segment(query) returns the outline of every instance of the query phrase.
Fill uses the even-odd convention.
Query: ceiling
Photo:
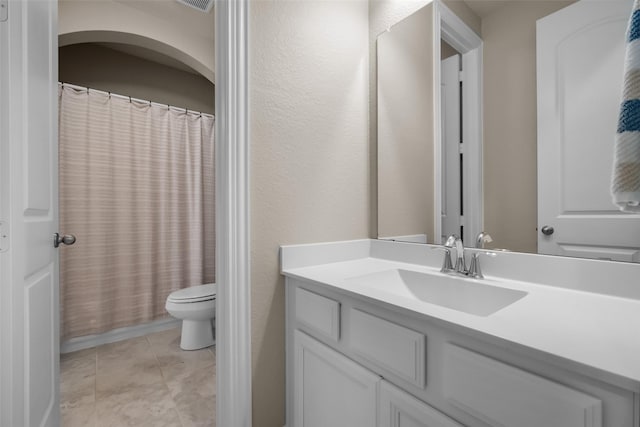
[[[202,37],[214,40],[215,31],[214,26],[214,7],[210,12],[206,13],[185,5],[174,0],[113,0],[114,2],[124,4],[129,7],[139,10],[144,13],[166,21],[172,25],[178,25],[184,27],[186,31],[197,34]]]
[[[150,21],[158,22],[162,25],[171,26],[186,36],[186,39],[209,45],[213,50],[215,31],[215,22],[214,7],[207,13],[178,2],[177,0],[108,0],[107,3],[112,2],[131,9],[131,13],[139,16],[148,17]],[[178,60],[157,51],[134,44],[129,44],[125,42],[98,42],[94,44],[130,55],[189,73],[200,75],[200,73],[184,63]],[[70,4],[74,1],[87,1],[85,0],[69,0]]]
[[[526,2],[531,3],[539,2],[542,3],[548,3],[557,1],[561,0],[452,0],[455,1],[462,1],[467,4],[469,8],[473,11],[482,19],[495,11],[506,4],[519,2],[524,3]]]

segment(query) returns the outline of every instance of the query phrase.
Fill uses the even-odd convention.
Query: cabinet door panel
[[[294,366],[294,427],[361,427],[376,426],[377,386],[381,378],[330,348],[301,332],[296,330],[294,334],[295,359]]]
[[[398,388],[383,380],[380,384],[379,411],[379,422],[378,427],[464,427],[427,404],[419,400]]]

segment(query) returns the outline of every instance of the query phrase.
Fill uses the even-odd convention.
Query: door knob
[[[59,233],[54,233],[54,248],[58,248],[61,243],[67,245],[73,245],[76,241],[76,237],[73,235],[68,235],[60,236]]]
[[[546,225],[541,228],[541,232],[545,235],[548,236],[553,234],[554,233],[554,229],[552,226],[548,226]]]

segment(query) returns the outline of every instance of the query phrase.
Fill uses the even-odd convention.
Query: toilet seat
[[[168,297],[167,301],[174,303],[193,303],[207,301],[216,299],[216,293],[217,289],[216,284],[207,284],[205,285],[201,285],[189,287],[172,292]]]

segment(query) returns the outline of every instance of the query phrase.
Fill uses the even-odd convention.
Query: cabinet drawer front
[[[494,426],[517,427],[602,427],[602,401],[575,390],[454,345],[447,344],[444,350],[444,394],[448,401],[468,413]]]
[[[426,363],[425,348],[425,338],[422,334],[380,318],[363,312],[353,308],[350,313],[350,344],[354,352],[374,364],[421,388],[425,387],[425,367]]]
[[[300,288],[296,288],[295,293],[295,309],[297,321],[311,330],[335,341],[339,340],[340,318],[340,303],[331,299],[316,294]]]

